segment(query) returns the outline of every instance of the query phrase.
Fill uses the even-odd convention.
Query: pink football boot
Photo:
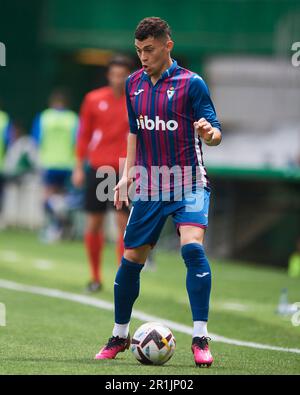
[[[196,366],[205,366],[210,367],[213,362],[213,358],[210,352],[208,344],[208,338],[210,341],[210,338],[204,336],[202,337],[194,337],[192,341],[192,346],[191,348],[194,355],[194,358]]]
[[[107,344],[100,350],[98,354],[96,354],[95,359],[99,360],[110,359],[114,359],[119,352],[123,352],[130,347],[130,337],[129,334],[127,338],[121,338],[117,336],[115,338],[114,336],[109,339]]]

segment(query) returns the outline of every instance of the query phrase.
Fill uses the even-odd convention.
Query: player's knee
[[[199,227],[191,226],[182,226],[179,228],[180,232],[181,245],[183,246],[187,244],[196,243],[201,244],[202,246],[203,242],[205,233],[205,229]]]
[[[195,237],[191,238],[192,237],[184,238],[186,237],[181,237],[181,247],[183,247],[185,245],[194,243],[197,244],[202,245],[203,243],[203,238],[199,237]]]
[[[197,266],[201,267],[205,264],[207,267],[208,263],[203,246],[199,243],[188,243],[190,244],[186,244],[181,247],[181,254],[187,267],[192,266]]]
[[[103,226],[104,216],[105,215],[99,214],[90,214],[87,216],[87,220],[86,229],[88,232],[97,233],[101,231]]]
[[[140,248],[134,248],[132,249],[125,249],[124,254],[124,258],[132,262],[137,263],[144,264],[147,258],[148,252],[146,249]]]

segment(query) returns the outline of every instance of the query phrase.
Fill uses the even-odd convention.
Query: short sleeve
[[[209,122],[210,122],[212,126],[217,128],[221,131],[221,126],[218,120],[216,112],[212,101],[210,95],[208,88],[206,84],[202,78],[196,74],[192,78],[190,85],[189,91],[189,95],[192,105],[194,113],[195,121],[197,121],[201,118],[205,118]]]
[[[39,145],[41,141],[41,114],[38,114],[34,119],[31,131],[31,136],[36,144],[37,145]]]
[[[127,107],[128,117],[130,128],[130,132],[134,134],[137,134],[138,130],[137,122],[137,118],[135,113],[132,107],[132,104],[130,99],[129,88],[130,76],[129,76],[126,81],[126,101]]]

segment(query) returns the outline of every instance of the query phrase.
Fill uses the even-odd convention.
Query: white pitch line
[[[33,294],[71,301],[82,304],[91,306],[110,311],[114,311],[114,304],[97,298],[67,292],[59,290],[21,284],[1,279],[0,280],[0,288]],[[292,348],[286,348],[251,342],[237,340],[228,338],[214,334],[209,334],[213,341],[222,343],[259,349],[295,353],[300,354],[300,349]],[[192,335],[193,331],[191,327],[175,322],[141,312],[142,311],[133,310],[132,317],[142,321],[151,322],[159,322],[169,327],[174,330],[185,334]]]

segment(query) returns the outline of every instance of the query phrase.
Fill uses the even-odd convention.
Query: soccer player
[[[48,242],[57,241],[61,236],[62,230],[62,226],[53,209],[53,201],[59,196],[64,194],[70,182],[75,160],[75,146],[76,134],[78,126],[78,118],[77,114],[69,109],[69,103],[68,96],[64,89],[55,89],[50,95],[48,108],[37,115],[34,121],[32,131],[32,137],[38,148],[39,158],[43,173],[44,195],[44,202],[45,210],[50,220],[50,224],[46,227],[44,239]]]
[[[4,183],[3,169],[4,161],[5,156],[8,148],[12,143],[14,139],[14,129],[11,121],[9,115],[0,109],[0,211],[1,213],[2,194]]]
[[[135,47],[142,65],[141,69],[129,76],[126,86],[127,106],[130,124],[130,134],[128,139],[127,160],[122,178],[115,189],[115,205],[119,209],[128,204],[128,195],[124,194],[133,182],[132,170],[135,164],[139,168],[136,172],[137,194],[138,198],[134,200],[124,238],[125,250],[115,281],[114,289],[115,309],[115,323],[111,338],[95,357],[97,359],[112,359],[130,346],[129,327],[133,304],[139,295],[140,273],[149,251],[156,243],[167,217],[171,215],[180,235],[181,253],[187,269],[186,285],[194,323],[192,349],[196,365],[210,366],[213,361],[209,348],[207,326],[211,285],[211,271],[203,245],[205,230],[208,224],[208,214],[210,190],[202,155],[201,141],[210,146],[217,146],[221,141],[221,128],[205,82],[196,74],[179,66],[171,57],[173,46],[170,29],[166,22],[156,17],[142,19],[135,32]],[[180,177],[166,182],[162,181],[155,175],[157,168],[182,170]],[[177,196],[183,188],[185,192],[179,200]],[[170,193],[169,198],[165,200],[166,192]]]
[[[129,127],[126,108],[125,82],[132,68],[130,59],[124,56],[115,56],[109,63],[107,75],[108,86],[94,90],[86,95],[81,108],[80,117],[80,125],[76,150],[76,164],[73,174],[73,182],[76,187],[82,187],[86,178],[86,186],[85,209],[87,213],[87,220],[85,232],[85,243],[91,274],[91,280],[87,286],[87,292],[95,292],[101,290],[103,282],[101,266],[101,257],[104,244],[103,229],[106,210],[109,206],[108,202],[98,200],[96,191],[103,178],[96,177],[97,169],[103,166],[110,166],[114,172],[119,173],[119,158],[126,158],[126,150]],[[119,231],[119,239],[117,245],[118,262],[120,262],[124,249],[123,236],[128,218],[129,210],[125,207],[116,213],[117,224]],[[87,175],[84,168],[86,159],[88,163]]]

